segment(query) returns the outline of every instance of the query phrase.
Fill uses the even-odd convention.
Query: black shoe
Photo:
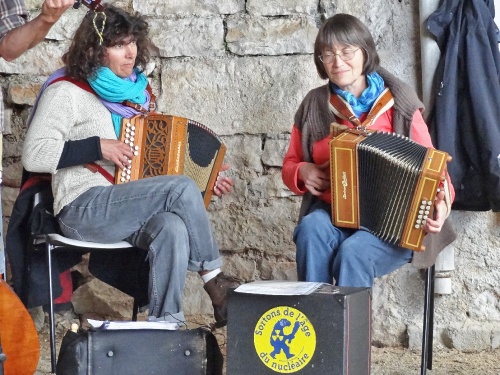
[[[219,328],[226,326],[227,322],[227,288],[237,288],[241,283],[240,281],[230,276],[225,276],[222,272],[204,284],[204,288],[210,297],[211,298],[214,311],[214,315],[216,322],[214,327]]]

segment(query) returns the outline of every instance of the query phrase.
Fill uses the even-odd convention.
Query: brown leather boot
[[[214,316],[216,321],[215,326],[217,328],[224,327],[227,323],[227,288],[236,288],[242,283],[233,277],[224,275],[222,272],[207,282],[204,287],[211,299],[214,311]]]

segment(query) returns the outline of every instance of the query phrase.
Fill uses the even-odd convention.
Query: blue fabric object
[[[349,103],[353,110],[355,115],[359,118],[364,113],[369,111],[375,101],[381,94],[385,87],[384,80],[376,71],[366,76],[368,87],[363,91],[361,95],[357,98],[350,92],[342,90],[334,83],[330,82],[331,90]]]
[[[149,96],[146,90],[148,83],[147,77],[142,73],[135,69],[131,76],[124,78],[119,77],[107,67],[100,67],[94,76],[88,79],[88,81],[93,90],[104,100],[103,104],[110,110],[116,135],[119,137],[122,117],[129,117],[122,105],[113,105],[113,103],[120,103],[127,101],[144,106],[149,100]]]
[[[331,221],[330,205],[321,201],[314,204],[308,214],[303,217],[295,229],[293,238],[296,245],[296,260],[298,277],[299,281],[306,281],[331,283],[336,282],[336,286],[353,287],[372,287],[375,278],[385,275],[410,262],[413,255],[412,251],[383,241],[367,231],[335,227]]]
[[[438,88],[432,110],[426,112],[431,114],[428,123],[433,143],[436,148],[450,154],[454,159],[446,166],[456,194],[452,209],[464,211],[487,211],[500,212],[500,165],[497,160],[500,155],[500,54],[498,46],[498,29],[494,21],[495,9],[493,0],[442,0],[437,10],[429,16],[426,27],[434,35],[442,55],[434,73],[434,87]]]

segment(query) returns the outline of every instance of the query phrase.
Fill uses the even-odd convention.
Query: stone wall
[[[147,71],[159,98],[158,103],[160,111],[197,120],[221,135],[228,148],[226,160],[232,167],[228,173],[236,182],[234,194],[212,202],[209,211],[221,249],[226,261],[224,269],[247,280],[295,279],[294,248],[291,238],[301,199],[288,191],[281,181],[281,163],[288,144],[294,113],[304,95],[311,89],[323,83],[317,76],[312,56],[314,39],[322,19],[336,13],[347,12],[360,17],[371,29],[378,47],[383,65],[420,91],[418,0],[338,0],[184,0],[123,0],[114,2],[119,6],[135,10],[147,16],[155,49],[155,56]],[[453,293],[436,297],[435,335],[437,344],[469,351],[500,347],[500,239],[499,214],[454,212],[452,218],[459,236],[454,245],[456,271],[451,272]],[[62,64],[60,59],[86,10],[81,9],[68,11],[50,33],[46,41],[11,63],[0,60],[0,83],[5,94],[6,108],[6,134],[4,140],[4,173],[3,200],[5,229],[17,194],[21,173],[20,157],[26,121],[37,92],[45,78]],[[423,283],[417,270],[409,265],[377,281],[373,290],[373,342],[378,345],[404,345],[420,348],[423,307]],[[189,275],[185,296],[185,310],[188,315],[210,315],[211,307],[197,275]],[[26,2],[32,16],[38,12],[39,1],[31,0]]]

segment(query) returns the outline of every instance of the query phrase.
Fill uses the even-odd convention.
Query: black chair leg
[[[54,374],[56,370],[56,354],[55,331],[54,304],[53,293],[52,270],[52,262],[51,258],[53,246],[47,240],[46,246],[48,271],[49,285],[49,320],[50,338],[51,360],[51,370]]]
[[[133,308],[132,321],[137,321],[137,317],[139,308],[139,305],[136,298],[134,298]]]
[[[424,305],[424,318],[423,325],[422,346],[421,375],[426,375],[427,369],[432,371],[433,332],[434,310],[434,290],[435,270],[435,266],[433,265],[426,270],[425,290],[424,297],[425,298]]]
[[[24,263],[23,277],[23,281],[20,299],[27,308],[28,305],[29,292],[31,273],[31,266],[32,258],[31,249],[26,249]]]

